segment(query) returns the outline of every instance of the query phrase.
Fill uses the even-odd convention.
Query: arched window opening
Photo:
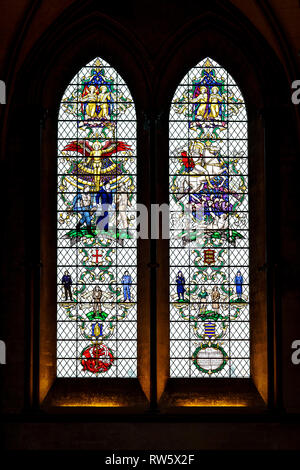
[[[57,246],[57,377],[98,377],[131,378],[137,377],[137,243],[135,233],[136,205],[136,121],[135,106],[128,87],[117,71],[101,58],[95,58],[79,71],[68,86],[61,101],[59,112],[58,138]]]
[[[249,241],[248,208],[247,114],[244,99],[237,84],[224,68],[210,58],[205,58],[187,73],[176,90],[171,106],[169,120],[169,135],[170,249],[170,378],[202,378],[207,377],[246,378],[250,376],[249,311]]]

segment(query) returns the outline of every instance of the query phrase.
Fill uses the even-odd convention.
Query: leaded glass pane
[[[135,108],[129,89],[116,70],[99,57],[84,66],[74,77],[64,93],[59,109],[57,158],[58,178],[57,219],[57,377],[136,377],[137,373],[137,249],[135,231],[136,209],[136,121]]]
[[[247,143],[247,114],[243,97],[233,78],[212,59],[205,58],[185,76],[176,91],[171,105],[169,126],[170,244],[170,377],[227,377],[244,378],[250,376],[249,327],[249,261]]]

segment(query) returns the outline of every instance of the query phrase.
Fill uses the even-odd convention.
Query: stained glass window
[[[170,377],[244,378],[250,376],[249,329],[249,260],[247,138],[247,115],[244,99],[235,81],[227,71],[212,59],[206,58],[186,74],[176,91],[170,108],[169,137],[170,233]]]
[[[136,121],[135,106],[128,87],[116,70],[100,58],[95,58],[78,72],[68,86],[62,98],[59,111],[58,132],[57,255],[57,377],[109,377],[128,378],[137,376],[137,245],[135,225],[136,217]]]

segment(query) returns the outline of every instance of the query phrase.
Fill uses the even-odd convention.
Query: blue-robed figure
[[[185,284],[185,279],[181,271],[179,271],[176,278],[177,289],[178,299],[179,301],[182,297],[182,300],[184,300]]]
[[[112,207],[113,201],[113,192],[112,194],[110,183],[106,183],[103,188],[103,186],[102,186],[96,196],[96,202],[98,205],[100,201],[101,203],[102,209],[102,213],[98,218],[96,222],[97,228],[103,230],[107,232],[109,227],[109,209],[111,205]]]
[[[79,193],[74,197],[73,202],[73,210],[81,215],[81,218],[76,226],[76,230],[80,230],[80,229],[85,223],[87,227],[87,232],[92,235],[93,235],[91,228],[91,224],[92,218],[91,212],[94,208],[95,204],[95,199],[94,195],[90,191],[89,187],[88,185],[83,188],[83,191]]]
[[[132,279],[127,270],[125,272],[122,278],[123,292],[124,298],[124,302],[128,299],[130,303],[131,299],[130,287],[132,283]]]
[[[72,291],[71,293],[72,280],[70,275],[68,271],[66,271],[62,278],[62,284],[64,288],[65,294],[65,300],[67,301],[69,295],[71,302],[72,300]]]
[[[236,292],[238,299],[241,299],[242,297],[242,290],[243,280],[243,276],[242,276],[240,271],[238,271],[236,277],[235,275],[235,280]]]

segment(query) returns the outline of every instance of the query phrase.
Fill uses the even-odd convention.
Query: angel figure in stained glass
[[[184,114],[189,121],[189,126],[192,131],[205,131],[219,129],[224,131],[227,127],[227,120],[230,116],[238,114],[241,109],[239,106],[241,100],[232,95],[225,83],[225,78],[218,75],[218,68],[215,69],[208,58],[200,75],[196,76],[192,79],[192,87],[185,89],[180,97],[174,100],[174,111],[179,114]]]
[[[104,124],[111,119],[114,107],[115,95],[113,92],[114,87],[113,84],[113,80],[106,77],[104,71],[101,67],[101,61],[95,61],[95,68],[91,70],[91,75],[87,80],[83,80],[81,91],[79,90],[81,97],[81,105],[82,117],[84,121],[95,120],[104,121]],[[95,125],[99,125],[99,123]]]
[[[206,119],[208,114],[208,96],[207,89],[204,85],[199,88],[199,94],[195,97],[191,99],[191,103],[197,103],[196,107],[195,108],[196,119]]]
[[[109,105],[111,101],[111,94],[106,86],[101,86],[99,91],[98,101],[99,105],[98,118],[103,119],[109,119],[110,115],[110,109]]]
[[[214,119],[218,120],[222,119],[222,113],[221,104],[225,98],[220,94],[219,89],[217,86],[215,86],[211,88],[211,93],[209,98],[209,102],[210,110],[208,116],[209,119]]]
[[[96,106],[97,108],[98,95],[96,87],[92,84],[91,86],[87,88],[86,94],[82,97],[82,101],[86,104],[83,105],[84,114],[88,116],[89,118],[93,119],[97,117],[97,111]]]
[[[116,120],[120,119],[120,115],[124,113],[133,106],[131,97],[125,96],[119,89],[117,94],[115,79],[109,75],[106,67],[103,67],[101,62],[98,58],[92,67],[89,68],[89,73],[83,76],[78,84],[77,89],[70,91],[62,102],[62,108],[64,113],[73,115],[77,122],[78,128],[82,131],[89,131],[89,135],[93,134],[93,129],[101,129],[105,133],[116,128]]]
[[[119,142],[110,140],[103,143],[97,140],[91,145],[88,141],[84,140],[82,141],[71,141],[63,150],[64,152],[69,151],[75,151],[87,158],[86,162],[81,161],[74,164],[70,175],[73,175],[81,183],[90,184],[97,193],[100,189],[100,185],[104,183],[116,178],[121,175],[123,172],[121,163],[117,163],[110,159],[109,157],[118,152],[126,152],[130,150],[130,146],[124,142],[120,141]]]

